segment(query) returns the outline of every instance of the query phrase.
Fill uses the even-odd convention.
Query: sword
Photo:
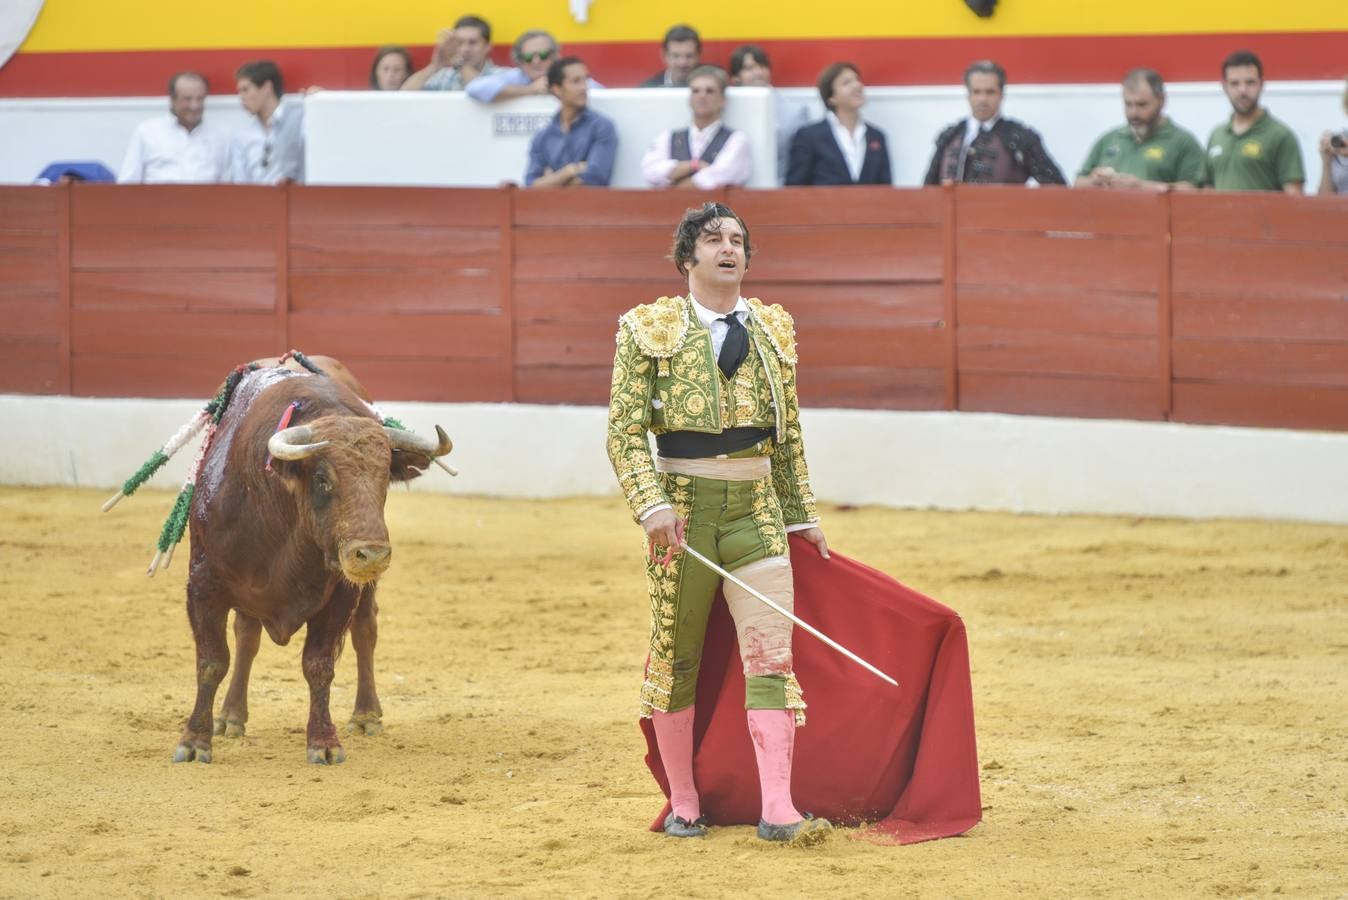
[[[827,645],[863,667],[875,675],[897,688],[899,684],[896,680],[801,619],[741,580],[683,542],[681,548],[712,571],[741,588],[776,612],[785,617]]]

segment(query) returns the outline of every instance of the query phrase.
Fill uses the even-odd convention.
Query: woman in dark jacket
[[[818,87],[828,112],[823,120],[800,128],[792,140],[785,185],[814,185],[893,184],[885,133],[861,119],[860,111],[865,102],[864,86],[856,66],[845,61],[828,66],[819,77]]]

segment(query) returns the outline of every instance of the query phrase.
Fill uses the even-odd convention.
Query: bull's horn
[[[435,425],[438,442],[412,432],[388,427],[384,428],[393,449],[411,451],[433,458],[446,455],[452,450],[452,442],[440,425]]]
[[[274,434],[268,441],[268,450],[272,457],[285,460],[301,460],[313,455],[328,445],[328,441],[312,443],[313,434],[311,426],[300,425],[286,428]]]

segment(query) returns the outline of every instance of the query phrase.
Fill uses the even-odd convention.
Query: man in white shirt
[[[744,135],[724,125],[722,118],[726,103],[727,74],[716,66],[703,66],[694,70],[689,77],[690,106],[693,116],[692,127],[661,132],[643,158],[642,167],[646,182],[655,187],[674,187],[709,190],[729,185],[744,185],[749,181],[752,169],[751,150]]]
[[[209,87],[205,77],[195,72],[180,72],[169,80],[170,115],[157,117],[140,124],[133,133],[124,163],[118,176],[118,183],[213,183],[226,180],[227,168],[228,138],[224,131],[204,123],[204,106]]]
[[[280,69],[270,59],[243,64],[235,72],[241,104],[252,117],[248,125],[234,135],[229,148],[229,180],[235,183],[252,184],[275,184],[291,181],[302,182],[304,177],[303,108],[301,101],[282,103],[283,83]]]

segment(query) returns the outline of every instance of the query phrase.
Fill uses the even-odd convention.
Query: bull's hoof
[[[343,763],[345,759],[344,749],[339,745],[328,747],[309,747],[307,751],[307,759],[310,764],[323,765],[335,765]]]
[[[212,758],[211,748],[207,747],[196,747],[186,744],[180,744],[175,750],[173,760],[176,763],[195,761],[202,763],[210,763]]]
[[[214,725],[214,734],[217,736],[223,736],[231,738],[244,737],[246,730],[245,723],[238,721],[226,719],[222,717],[216,719]]]
[[[353,714],[346,727],[347,732],[353,734],[362,734],[366,736],[375,736],[381,734],[383,730],[382,723],[378,714]]]

